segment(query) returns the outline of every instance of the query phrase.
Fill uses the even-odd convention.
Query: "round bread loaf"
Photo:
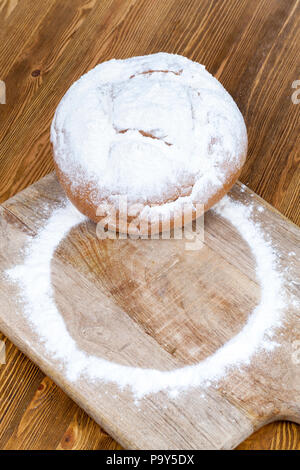
[[[199,64],[181,56],[165,53],[159,53],[123,60],[111,60],[97,66],[72,85],[58,105],[51,127],[51,139],[57,175],[69,198],[80,211],[94,221],[110,229],[131,234],[153,234],[169,228],[178,227],[202,214],[223,197],[237,179],[245,160],[247,151],[247,133],[243,118],[236,104],[220,83]]]

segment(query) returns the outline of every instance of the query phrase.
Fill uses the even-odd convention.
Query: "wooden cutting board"
[[[94,223],[86,222],[73,229],[58,246],[52,264],[52,280],[56,301],[69,331],[83,350],[119,364],[163,370],[170,370],[199,362],[208,357],[240,331],[254,307],[259,302],[260,290],[255,275],[255,265],[249,248],[231,224],[210,210],[205,217],[205,246],[199,251],[184,250],[185,240],[98,240]],[[18,287],[7,280],[4,271],[23,261],[23,248],[45,222],[53,207],[64,198],[63,191],[52,173],[0,206],[0,330],[6,335],[109,433],[126,448],[142,449],[227,449],[235,447],[260,426],[277,419],[288,419],[300,423],[300,338],[299,315],[296,306],[284,314],[285,326],[277,330],[275,339],[279,345],[272,353],[257,353],[246,367],[233,369],[225,377],[209,386],[191,389],[172,398],[164,392],[149,395],[136,402],[129,389],[121,390],[113,383],[90,383],[84,380],[69,381],[57,361],[46,354],[43,345],[22,313],[22,304],[18,299]],[[264,211],[256,211],[255,216],[280,251],[282,267],[289,278],[289,293],[299,297],[299,248],[300,230],[277,212],[254,193],[237,183],[231,192],[233,199],[254,204],[254,208],[264,206]]]

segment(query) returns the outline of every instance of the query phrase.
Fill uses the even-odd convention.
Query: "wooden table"
[[[300,179],[299,158],[299,117],[300,105],[294,104],[291,98],[294,91],[293,82],[300,78],[298,52],[300,37],[299,26],[300,2],[295,0],[67,0],[44,0],[40,3],[33,0],[0,0],[0,79],[6,83],[6,105],[0,103],[0,203],[53,170],[53,166],[49,141],[49,128],[54,111],[59,101],[72,82],[98,63],[113,57],[119,58],[156,52],[161,50],[185,55],[204,64],[224,85],[237,102],[245,118],[249,136],[249,154],[241,180],[295,223],[300,224],[299,186]],[[32,363],[6,339],[7,364],[0,366],[0,449],[115,449],[121,447],[106,434]],[[269,424],[240,445],[238,449],[300,449],[300,427],[294,423],[281,423]]]

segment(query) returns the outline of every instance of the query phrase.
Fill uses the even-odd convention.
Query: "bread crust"
[[[94,222],[108,229],[107,215],[107,203],[105,200],[102,205],[95,205],[91,200],[90,193],[96,189],[88,181],[80,187],[80,189],[72,187],[72,182],[67,175],[63,173],[55,161],[54,162],[56,173],[61,184],[65,191],[67,196],[76,208]],[[160,220],[158,225],[156,220],[151,224],[148,220],[141,217],[132,217],[128,216],[125,231],[123,223],[121,228],[117,219],[114,225],[114,220],[110,218],[109,229],[118,232],[134,235],[138,234],[151,236],[163,232],[163,224]],[[196,210],[191,209],[191,213],[186,218],[189,220],[194,220],[202,215],[212,207],[227,194],[238,179],[242,168],[242,164],[240,169],[232,173],[228,173],[228,177],[223,186],[216,191],[207,201],[204,205],[199,204],[199,207],[197,211],[197,203],[193,204]],[[171,213],[169,222],[171,230],[183,226],[183,218],[181,213],[177,216]],[[246,153],[241,158],[241,163],[245,161]],[[106,215],[97,215],[97,213],[104,214]]]
[[[142,76],[146,83],[156,75],[160,77],[170,75],[174,86],[182,80],[187,80],[185,67],[189,68],[189,81],[200,75],[200,93],[197,88],[190,88],[198,100],[198,96],[205,96],[197,109],[206,109],[208,119],[202,124],[203,116],[200,112],[200,130],[195,138],[195,142],[200,144],[201,150],[198,154],[198,147],[191,153],[200,167],[185,174],[185,146],[191,139],[188,126],[189,119],[194,119],[190,128],[194,129],[195,121],[193,105],[190,95],[178,102],[187,104],[192,118],[183,113],[177,128],[169,133],[164,129],[174,116],[174,105],[179,99],[174,94],[164,102],[165,95],[170,97],[168,88],[155,93],[154,97],[158,102],[157,110],[164,109],[165,121],[160,129],[158,115],[152,113],[151,127],[143,126],[133,118],[133,124],[126,119],[127,112],[136,106],[133,94],[122,103],[110,125],[115,139],[124,142],[133,131],[139,144],[143,138],[149,148],[159,145],[171,152],[175,149],[179,154],[178,172],[183,172],[179,179],[179,173],[171,173],[169,165],[178,162],[178,154],[168,153],[172,158],[157,163],[156,154],[144,155],[143,150],[136,166],[142,169],[142,174],[132,172],[135,162],[132,149],[120,150],[116,160],[107,158],[108,166],[96,168],[96,172],[89,172],[89,164],[105,157],[103,146],[106,134],[102,120],[97,129],[99,140],[95,143],[95,133],[91,140],[90,133],[80,146],[81,141],[76,132],[81,136],[82,119],[87,120],[90,125],[94,126],[94,114],[90,114],[90,108],[86,108],[83,119],[78,111],[86,96],[87,90],[94,92],[98,72],[97,67],[79,80],[67,93],[58,108],[52,124],[51,137],[55,168],[59,180],[65,191],[67,196],[77,209],[96,223],[112,231],[134,235],[149,236],[182,226],[200,216],[214,205],[229,191],[240,175],[247,153],[247,134],[243,119],[235,103],[219,82],[206,71],[204,67],[180,56],[162,53],[129,59],[123,61],[112,61],[114,65],[107,63],[98,65],[106,70],[126,64],[127,78],[121,82],[121,91],[126,90],[125,82],[132,84]],[[106,186],[102,183],[111,170],[117,169],[126,185],[118,187],[113,182],[119,178],[111,178]],[[144,168],[145,162],[156,162],[149,179],[148,167]],[[206,125],[209,129],[206,133],[205,148],[201,147],[203,129]],[[210,117],[209,112],[227,124],[221,126]],[[120,209],[120,199],[126,197],[126,212]],[[98,102],[98,98],[94,98],[92,105],[96,110],[103,109]],[[144,189],[150,180],[156,182],[147,193]],[[224,108],[220,115],[219,106],[225,103],[228,107],[224,115]],[[111,89],[107,94],[113,104],[115,98]],[[75,120],[78,125],[74,129],[67,125]],[[138,70],[130,75],[129,71],[132,64]],[[146,112],[148,108],[139,107],[136,114],[141,115],[141,109]],[[229,148],[223,145],[222,138],[230,143]],[[182,139],[176,148],[178,133]],[[159,173],[167,177],[162,180],[158,179]],[[162,184],[165,180],[171,182],[167,187]],[[149,64],[162,64],[154,69]],[[141,89],[138,96],[144,96],[144,89]],[[139,188],[134,192],[130,191],[132,187]],[[79,95],[82,102],[75,101]],[[106,83],[111,87],[111,79]],[[120,126],[118,118],[122,116]],[[232,129],[239,129],[235,134]],[[105,113],[110,116],[111,110]],[[157,134],[156,126],[161,133]],[[171,64],[168,68],[164,64]]]

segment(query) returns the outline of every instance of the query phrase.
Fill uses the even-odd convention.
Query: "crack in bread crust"
[[[145,75],[149,74],[150,75],[156,73],[171,73],[178,76],[182,74],[183,70],[184,69],[182,69],[178,71],[166,70],[149,70],[135,74],[132,75],[128,78],[130,79],[134,78],[140,75]]]
[[[116,129],[115,127],[116,132],[120,134],[124,134],[128,132],[129,131],[135,131],[139,132],[142,136],[147,137],[164,142],[165,144],[169,146],[173,145],[172,143],[166,142],[163,138],[155,136],[151,132],[147,132],[142,130],[133,128],[121,129]]]

